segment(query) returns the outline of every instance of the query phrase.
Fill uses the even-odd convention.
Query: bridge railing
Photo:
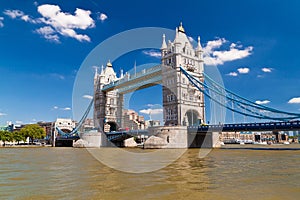
[[[300,130],[300,121],[290,121],[288,122],[275,122],[255,123],[250,123],[230,124],[208,125],[192,126],[188,126],[189,131],[190,130],[207,131],[211,130],[214,131],[244,131],[242,130],[248,131],[250,130],[255,131],[262,130],[260,131],[269,130],[279,130],[277,131],[286,130]]]

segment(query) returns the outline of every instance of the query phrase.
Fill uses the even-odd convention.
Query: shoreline
[[[298,143],[294,143],[292,144],[273,144],[269,145],[253,144],[247,144],[243,145],[237,144],[227,144],[220,147],[220,149],[229,149],[227,150],[233,149],[231,150],[237,149],[254,150],[300,150],[300,144]]]
[[[241,150],[239,149],[250,150],[300,150],[300,144],[296,143],[292,143],[294,144],[277,144],[267,145],[249,144],[242,145],[238,144],[227,144],[222,146],[218,148],[213,148],[216,149],[235,150]],[[46,148],[53,147],[50,145],[11,145],[13,146],[7,145],[9,146],[0,146],[0,150],[2,148]],[[69,148],[73,148],[75,147],[71,147]],[[59,148],[61,147],[56,147]]]

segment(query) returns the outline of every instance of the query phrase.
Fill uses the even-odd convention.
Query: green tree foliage
[[[3,141],[3,146],[5,146],[6,142],[10,142],[13,141],[13,136],[11,132],[4,130],[5,131],[0,131],[0,140]]]
[[[16,131],[12,133],[13,137],[13,140],[17,142],[18,142],[18,145],[20,141],[25,141],[26,137],[23,135],[21,131]]]
[[[29,137],[31,141],[32,144],[35,139],[41,139],[45,137],[46,136],[46,132],[45,132],[44,128],[43,128],[40,126],[36,124],[30,124],[28,125],[27,125],[20,130],[21,134],[26,138],[27,137]]]

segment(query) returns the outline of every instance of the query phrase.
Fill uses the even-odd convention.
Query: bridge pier
[[[219,137],[219,132],[189,132],[187,126],[162,126],[160,127],[150,127],[149,130],[150,135],[154,135],[159,138],[163,139],[161,146],[162,147],[158,147],[157,143],[150,144],[146,141],[145,145],[146,144],[145,148],[217,148],[221,146],[220,144]]]

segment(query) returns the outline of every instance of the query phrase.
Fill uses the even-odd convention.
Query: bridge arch
[[[190,109],[186,111],[184,116],[184,120],[183,124],[187,125],[188,126],[197,125],[197,126],[201,123],[200,120],[200,115],[198,111],[194,109]]]
[[[116,122],[110,121],[108,122],[106,122],[105,127],[106,131],[105,129],[105,132],[109,132],[116,131],[118,130],[118,126]]]

